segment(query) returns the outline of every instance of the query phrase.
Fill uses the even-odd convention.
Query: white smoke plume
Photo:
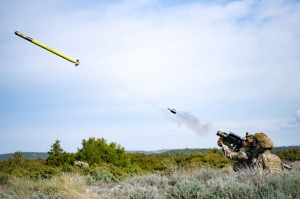
[[[205,135],[209,132],[211,128],[211,124],[210,123],[202,124],[199,121],[196,117],[186,112],[178,112],[177,114],[179,117],[178,124],[180,125],[184,125],[188,128],[192,130],[198,134],[199,135]]]

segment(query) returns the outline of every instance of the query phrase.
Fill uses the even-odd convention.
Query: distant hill
[[[197,153],[202,152],[200,153],[205,153],[211,150],[213,148],[195,148],[193,149],[187,148],[183,149],[167,149],[152,151],[125,151],[128,153],[134,153],[151,154],[168,153],[174,155],[186,154]],[[46,152],[22,152],[23,158],[36,159],[38,158],[45,159],[49,156],[48,155]],[[272,152],[279,152],[290,149],[295,148],[300,148],[300,146],[282,146],[280,147],[276,147],[272,149]],[[0,154],[0,161],[4,161],[9,159],[9,157],[13,157],[14,153],[11,153],[7,154]]]
[[[300,150],[300,146],[282,146],[278,147],[274,147],[272,150],[272,152],[275,152],[273,153],[278,152],[282,152],[282,151],[291,149],[295,148],[299,148]]]
[[[195,148],[193,149],[188,148],[184,149],[175,149],[167,151],[169,154],[176,155],[184,154],[185,155],[193,153],[205,153],[213,149],[211,148]]]
[[[22,153],[22,157],[32,159],[39,159],[37,158],[46,159],[48,157],[48,153],[42,152],[20,152]],[[8,160],[10,158],[8,157],[13,157],[14,153],[11,153],[7,154],[0,154],[0,161]]]

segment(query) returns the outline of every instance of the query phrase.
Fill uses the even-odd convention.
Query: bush
[[[10,196],[5,193],[1,192],[0,193],[0,199],[10,199]]]
[[[113,142],[109,144],[108,145],[106,141],[104,138],[98,139],[93,138],[89,138],[88,140],[83,139],[82,144],[82,148],[77,150],[79,151],[76,154],[76,160],[84,161],[88,163],[90,165],[99,164],[103,162],[111,164],[120,167],[130,167],[131,163],[130,156],[126,153],[124,148],[117,144]]]
[[[131,187],[127,189],[119,189],[116,193],[116,191],[112,194],[114,198],[127,199],[125,198],[132,199],[146,199],[144,198],[151,199],[161,199],[161,197],[159,195],[159,190],[155,187],[147,186],[149,187]]]
[[[67,164],[69,164],[75,160],[75,155],[70,153],[65,152],[61,147],[60,145],[60,141],[58,140],[56,140],[56,141],[51,147],[50,151],[48,151],[48,156],[46,160],[46,164],[55,167],[61,166]]]
[[[203,193],[205,190],[205,186],[197,181],[193,180],[184,180],[180,182],[175,184],[175,186],[173,186],[169,187],[166,191],[165,196],[167,199],[191,199],[191,198],[195,199],[202,198]]]
[[[300,148],[293,148],[291,149],[285,150],[282,152],[277,152],[276,155],[278,155],[282,160],[289,161],[299,161],[300,159]]]
[[[27,198],[25,199],[50,199],[48,198],[55,199],[63,199],[63,196],[61,194],[57,193],[51,193],[47,194],[43,193],[36,193],[38,194],[34,194],[30,196]]]
[[[7,183],[9,179],[9,175],[4,173],[0,172],[0,186],[2,184],[6,184]]]
[[[106,182],[110,182],[114,181],[114,177],[113,175],[108,168],[104,167],[99,167],[95,168],[95,170],[91,172],[91,175],[95,180],[100,181]]]
[[[300,198],[300,190],[299,186],[300,182],[300,174],[298,170],[288,171],[278,174],[259,175],[254,173],[248,173],[244,175],[239,175],[235,173],[224,173],[223,170],[219,170],[208,168],[197,168],[179,169],[169,177],[156,174],[137,176],[130,177],[122,181],[117,185],[114,183],[105,183],[91,189],[95,193],[108,198],[152,198],[171,199],[176,198],[180,199],[191,198],[216,199],[230,198],[241,199],[247,199],[282,198]]]
[[[85,162],[81,161],[75,161],[74,164],[74,166],[77,166],[82,169],[87,169],[89,166],[89,164]]]
[[[146,187],[150,186],[160,188],[158,189],[163,189],[167,188],[168,184],[168,178],[157,174],[152,174],[148,175],[134,176],[128,179],[121,183],[121,187],[126,186],[126,184],[129,184],[135,187]]]
[[[168,179],[165,177],[159,175],[153,174],[149,175],[136,176],[126,179],[117,186],[113,188],[113,190],[111,194],[111,197],[118,198],[131,198],[142,199],[146,198],[153,199],[157,199],[161,198],[161,190],[164,190],[168,185]]]

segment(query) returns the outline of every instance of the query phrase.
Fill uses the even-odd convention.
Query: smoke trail
[[[156,109],[161,111],[163,108],[155,102],[150,100],[145,99],[145,97],[141,97],[139,96],[144,96],[144,93],[135,93],[131,90],[127,88],[122,85],[117,83],[110,80],[106,77],[103,75],[101,75],[96,71],[91,68],[87,68],[82,66],[80,68],[84,69],[85,70],[90,74],[97,77],[100,81],[101,80],[104,84],[112,86],[122,91],[123,91],[133,98],[139,101],[147,104],[151,106]]]
[[[188,128],[192,130],[198,134],[199,135],[205,135],[209,132],[211,128],[211,124],[210,123],[202,124],[199,121],[196,117],[186,112],[178,112],[179,119],[178,122],[179,126],[183,124],[184,125]]]

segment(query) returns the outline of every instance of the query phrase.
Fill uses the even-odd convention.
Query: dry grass
[[[51,179],[45,180],[34,180],[23,178],[11,177],[7,184],[2,186],[1,191],[13,197],[13,198],[22,199],[25,197],[30,197],[34,195],[41,194],[51,196],[59,194],[60,195],[67,199],[70,198],[85,198],[86,193],[86,189],[87,189],[84,177],[78,174],[74,173],[62,173],[61,175],[52,177]]]

